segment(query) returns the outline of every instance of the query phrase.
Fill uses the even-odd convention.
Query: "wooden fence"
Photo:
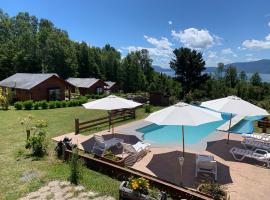
[[[158,178],[142,172],[129,168],[122,167],[112,163],[101,160],[97,158],[87,156],[86,154],[81,154],[80,152],[79,156],[82,160],[83,159],[87,167],[93,170],[100,172],[109,176],[113,178],[115,178],[121,181],[125,181],[129,179],[127,178],[134,177],[143,177],[148,180],[149,180],[150,184],[165,192],[170,195],[173,199],[178,200],[182,199],[193,200],[212,200],[214,199],[210,196],[206,194],[202,193],[198,191],[183,187],[180,187],[168,182]],[[73,151],[67,150],[66,151],[66,159],[67,159],[71,158],[72,152]]]
[[[80,131],[91,128],[97,126],[107,124],[109,125],[109,130],[111,127],[112,123],[123,121],[130,119],[134,119],[136,118],[136,114],[135,109],[123,109],[121,110],[117,110],[109,112],[108,111],[108,116],[95,119],[87,121],[80,122],[78,118],[75,118],[75,134],[79,134],[80,132]]]
[[[261,128],[262,128],[262,132],[265,133],[267,132],[267,128],[270,128],[270,122],[268,118],[264,118],[264,119],[258,121],[258,127]]]

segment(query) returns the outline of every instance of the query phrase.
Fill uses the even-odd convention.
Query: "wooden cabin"
[[[60,78],[57,74],[45,74],[23,73],[17,73],[5,79],[0,82],[0,86],[3,90],[3,93],[5,93],[7,88],[10,88],[12,92],[12,96],[14,101],[21,101],[32,100],[36,101],[45,100],[65,100],[65,90],[70,88],[70,84],[69,84],[64,80]]]

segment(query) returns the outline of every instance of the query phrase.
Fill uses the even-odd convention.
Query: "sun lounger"
[[[245,148],[251,147],[251,150],[258,149],[263,149],[269,151],[270,151],[270,142],[265,142],[261,140],[258,140],[250,138],[248,138],[244,139],[242,142],[241,140],[241,144],[243,144]]]
[[[214,178],[216,182],[217,180],[217,163],[214,159],[214,157],[209,155],[201,155],[197,154],[196,157],[196,178],[198,175],[198,173],[209,173],[214,175]]]
[[[108,140],[104,140],[103,136],[99,135],[94,135],[95,143],[92,149],[92,153],[96,154],[97,155],[102,156],[105,151],[115,146],[117,146],[119,149],[121,146],[121,142],[122,144],[123,140],[118,138],[112,138]]]
[[[255,140],[260,140],[268,142],[270,142],[270,134],[265,133],[262,133],[258,134],[242,134],[242,136],[244,139],[248,138],[257,139]]]
[[[270,168],[270,153],[265,150],[261,149],[256,149],[255,151],[234,147],[230,149],[230,152],[235,160],[240,161],[241,161],[245,158],[250,158],[266,163],[268,168]]]
[[[130,154],[129,157],[133,159],[127,159],[130,160],[130,164],[129,162],[128,165],[132,165],[137,161],[139,160],[147,154],[150,150],[150,148],[151,144],[147,143],[145,143],[140,141],[133,145],[125,143],[121,143],[123,147],[123,154],[126,153]]]

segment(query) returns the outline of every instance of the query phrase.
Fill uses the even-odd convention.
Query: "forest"
[[[174,100],[183,99],[188,102],[193,101],[201,101],[205,99],[212,99],[232,95],[236,95],[244,99],[255,102],[261,103],[263,107],[270,107],[269,99],[270,95],[270,87],[269,83],[263,83],[258,73],[254,73],[249,81],[244,71],[238,74],[234,66],[224,67],[224,64],[219,63],[214,73],[208,74],[204,72],[206,68],[202,53],[198,51],[183,47],[176,48],[173,53],[169,66],[175,71],[175,76],[171,77],[160,73],[155,72],[152,66],[153,61],[150,57],[149,52],[145,49],[138,51],[130,52],[124,56],[115,48],[108,44],[103,47],[98,47],[92,46],[85,42],[78,42],[70,39],[67,31],[59,29],[50,21],[46,19],[40,19],[25,12],[21,12],[14,16],[10,16],[0,9],[0,81],[11,75],[19,72],[32,73],[56,73],[61,77],[65,79],[69,77],[93,77],[117,82],[121,85],[123,92],[141,92],[158,91],[171,96]]]

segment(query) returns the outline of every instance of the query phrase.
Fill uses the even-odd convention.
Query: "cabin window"
[[[98,94],[104,93],[103,92],[103,88],[101,87],[100,87],[96,88],[97,95]]]
[[[61,89],[50,89],[49,92],[49,100],[61,100]]]

